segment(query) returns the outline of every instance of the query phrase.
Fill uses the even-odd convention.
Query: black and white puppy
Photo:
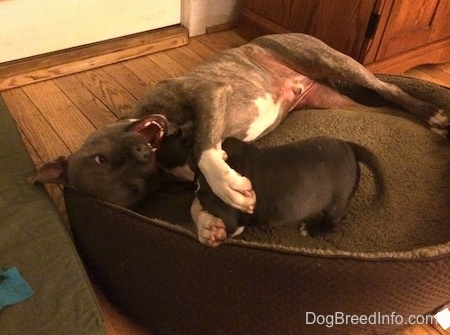
[[[357,144],[323,136],[274,147],[261,149],[252,144],[230,137],[223,142],[223,149],[227,155],[226,160],[230,167],[242,175],[251,179],[257,199],[253,215],[246,214],[226,204],[214,194],[203,176],[199,176],[197,195],[198,200],[205,211],[223,221],[226,231],[222,236],[235,235],[244,215],[248,216],[258,224],[295,222],[304,220],[323,213],[327,221],[333,224],[339,222],[346,213],[351,199],[357,189],[360,178],[359,162],[366,164],[373,172],[377,189],[377,196],[384,194],[385,186],[382,169],[377,158],[369,149]],[[221,229],[219,219],[216,228]],[[218,245],[220,241],[214,241],[214,245]]]

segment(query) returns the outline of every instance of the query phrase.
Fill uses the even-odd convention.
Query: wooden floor
[[[445,87],[450,88],[450,62],[446,63],[440,64],[426,64],[410,69],[403,74],[407,76],[424,80],[430,81]]]
[[[138,97],[142,96],[148,87],[163,79],[182,75],[193,67],[221,50],[237,46],[247,42],[231,30],[192,38],[188,45],[84,72],[0,92],[15,119],[34,162],[38,166],[61,155],[67,155],[79,147],[86,137],[95,129],[128,114]],[[108,335],[136,335],[153,334],[148,330],[144,329],[124,315],[107,301],[98,288],[97,293],[104,312]],[[425,66],[409,71],[406,75],[432,81],[450,88],[450,63],[434,66]],[[402,335],[427,335],[450,334],[432,326],[416,326],[406,330]],[[49,191],[63,214],[64,212],[61,190],[57,187],[48,187]]]

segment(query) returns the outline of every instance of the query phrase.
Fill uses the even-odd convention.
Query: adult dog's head
[[[81,148],[67,157],[60,157],[54,161],[45,163],[39,170],[33,182],[56,183],[70,187],[97,198],[125,207],[133,207],[150,192],[157,189],[161,184],[163,176],[156,163],[155,152],[159,147],[162,139],[168,130],[167,120],[161,115],[153,115],[147,118],[139,120],[123,120],[115,122],[98,130],[89,136]]]

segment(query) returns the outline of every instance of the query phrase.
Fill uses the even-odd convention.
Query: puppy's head
[[[125,207],[131,207],[137,204],[150,192],[157,189],[162,181],[162,175],[156,163],[155,153],[158,149],[160,144],[168,129],[167,121],[162,115],[153,115],[147,118],[139,120],[123,120],[115,122],[98,130],[89,136],[81,148],[67,157],[60,157],[54,161],[45,163],[39,170],[32,182],[51,183],[57,183],[70,187],[97,198]]]

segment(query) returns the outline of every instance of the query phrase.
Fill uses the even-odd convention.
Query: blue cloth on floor
[[[34,292],[27,282],[23,279],[18,270],[16,266],[11,269],[4,271],[0,268],[0,310],[4,307],[10,305],[16,304],[28,298],[34,294]]]

